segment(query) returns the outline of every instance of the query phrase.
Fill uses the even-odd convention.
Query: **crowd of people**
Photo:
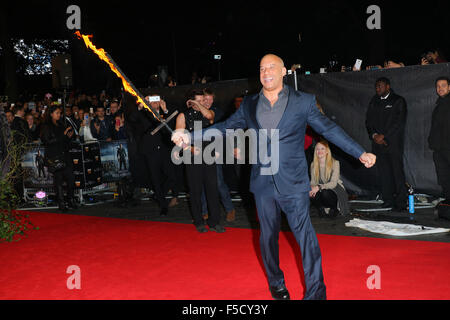
[[[226,221],[234,221],[236,212],[230,194],[230,188],[225,180],[223,164],[198,164],[176,165],[172,164],[170,151],[174,146],[168,131],[160,130],[155,134],[150,133],[161,123],[141,105],[137,105],[134,97],[127,94],[121,97],[110,97],[103,91],[99,95],[73,94],[66,98],[65,104],[48,93],[42,99],[12,103],[3,103],[6,118],[17,144],[27,142],[42,143],[46,148],[46,164],[51,172],[54,161],[67,163],[63,169],[54,171],[55,188],[59,207],[64,210],[77,207],[74,197],[72,165],[68,158],[68,142],[75,140],[83,141],[96,140],[107,141],[128,140],[130,171],[135,181],[143,178],[139,168],[139,160],[149,172],[149,185],[161,210],[161,215],[167,215],[169,208],[178,205],[179,190],[189,190],[193,221],[199,232],[206,232],[205,222],[215,232],[225,232],[220,223],[221,204],[226,212]],[[406,121],[406,101],[391,88],[389,78],[379,78],[375,84],[375,95],[370,102],[367,114],[366,128],[372,142],[372,152],[377,155],[378,165],[383,172],[390,172],[380,176],[381,192],[385,209],[405,210],[407,193],[403,168],[403,140]],[[307,127],[305,139],[305,154],[310,168],[311,188],[310,195],[312,203],[318,207],[320,215],[333,217],[339,214],[349,214],[348,196],[341,179],[339,162],[333,158],[328,142]],[[193,131],[195,121],[201,121],[204,128],[225,119],[224,110],[215,103],[215,93],[210,89],[194,90],[187,97],[185,106],[169,106],[155,92],[147,97],[152,108],[162,119],[177,109],[179,114],[172,128]],[[445,198],[450,199],[449,171],[450,159],[444,137],[449,136],[443,130],[449,127],[438,123],[448,118],[445,107],[438,107],[433,114],[433,123],[429,141],[434,157],[439,183],[443,187]],[[449,79],[443,77],[436,80],[439,105],[448,103]],[[241,176],[241,165],[236,164],[233,171],[237,179],[246,179]],[[235,97],[233,104],[238,111],[244,95]],[[16,190],[23,197],[22,181],[17,181]],[[63,181],[67,182],[68,188],[64,199]],[[438,55],[433,61],[443,61]],[[171,200],[167,201],[169,190],[172,196]],[[150,96],[159,98],[150,102]],[[323,113],[322,108],[317,104],[318,109]],[[193,156],[197,150],[192,150]],[[388,106],[389,112],[384,111]]]

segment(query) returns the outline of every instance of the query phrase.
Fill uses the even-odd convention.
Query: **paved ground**
[[[358,228],[350,227],[346,227],[345,223],[354,218],[401,223],[411,223],[407,212],[358,212],[357,208],[374,208],[378,206],[374,204],[370,205],[366,204],[352,203],[351,206],[352,212],[351,216],[340,216],[335,218],[319,217],[316,209],[312,206],[310,215],[312,223],[317,233],[322,234],[370,237],[443,242],[450,242],[450,232],[431,235],[400,237],[389,236],[370,232]],[[177,206],[169,209],[169,214],[165,217],[160,217],[158,205],[147,195],[141,195],[142,200],[136,205],[123,208],[118,206],[116,201],[112,200],[111,195],[98,198],[99,202],[87,204],[76,210],[71,210],[66,213],[94,216],[129,219],[171,222],[192,224],[192,219],[190,214],[188,198],[180,199]],[[247,228],[259,228],[255,210],[252,204],[248,205],[241,201],[236,200],[234,202],[236,210],[236,220],[232,222],[225,222],[225,213],[222,209],[222,224],[224,227]],[[438,218],[433,209],[416,209],[414,224],[432,227],[450,228],[450,221]],[[282,230],[290,230],[283,214]],[[41,211],[52,212],[59,212],[59,210],[53,209],[44,209]],[[193,225],[192,230],[196,232]]]

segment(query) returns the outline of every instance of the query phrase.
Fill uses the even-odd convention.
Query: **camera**
[[[159,102],[161,100],[160,97],[161,96],[150,96],[149,98],[149,102]]]

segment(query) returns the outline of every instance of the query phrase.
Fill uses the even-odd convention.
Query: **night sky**
[[[361,1],[296,1],[284,2],[276,1],[260,3],[240,1],[181,2],[163,1],[158,5],[153,1],[110,1],[35,1],[27,4],[17,1],[1,5],[3,10],[7,10],[9,32],[12,37],[29,39],[36,38],[69,39],[73,58],[75,83],[93,81],[92,72],[98,75],[98,82],[91,85],[98,85],[107,77],[105,67],[66,29],[66,7],[71,4],[77,4],[81,7],[82,33],[94,35],[93,42],[111,55],[137,87],[145,87],[151,74],[156,73],[158,65],[168,65],[169,74],[177,77],[179,84],[188,82],[193,71],[218,79],[218,64],[213,58],[214,53],[223,55],[220,67],[222,80],[256,77],[258,70],[258,62],[262,55],[271,51],[281,56],[288,68],[293,64],[300,63],[307,71],[316,72],[335,55],[340,64],[351,65],[357,57],[363,59],[363,64],[382,64],[384,59],[391,59],[409,64],[417,64],[423,51],[430,47],[438,47],[450,56],[449,23],[450,1],[405,2]],[[371,4],[380,5],[382,18],[382,29],[374,31],[366,28],[367,13],[366,8]]]

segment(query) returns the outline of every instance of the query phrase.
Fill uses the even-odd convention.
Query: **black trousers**
[[[169,154],[163,149],[156,150],[150,151],[144,155],[145,161],[149,173],[154,193],[155,191],[155,197],[161,209],[168,208],[168,202],[166,198],[165,198],[170,187],[174,195],[177,196],[178,194],[178,189],[173,169],[170,164],[171,160],[170,161]]]
[[[217,173],[215,164],[208,165],[208,164],[203,163],[201,164],[186,164],[186,173],[190,196],[191,210],[194,221],[194,225],[198,226],[203,224],[201,199],[203,187],[205,191],[208,209],[208,220],[207,222],[210,227],[215,227],[220,221],[220,209],[218,188],[217,181]]]
[[[65,169],[57,171],[53,174],[55,190],[58,198],[58,200],[63,200],[63,184],[65,180],[67,187],[67,197],[71,200],[74,196],[74,190],[75,178],[73,172],[73,168],[72,161],[66,160],[66,165]]]
[[[450,200],[450,150],[448,151],[435,151],[433,154],[433,160],[434,160],[438,183],[442,188],[444,197],[448,200]]]
[[[336,193],[334,191],[327,189],[320,190],[322,191],[316,193],[315,197],[311,199],[312,203],[317,207],[329,208],[333,209],[337,209],[337,203],[338,201]]]
[[[376,153],[377,158],[378,174],[380,181],[381,190],[383,201],[385,203],[397,206],[401,208],[406,208],[407,192],[406,181],[403,166],[403,152],[399,149],[394,152],[384,153]]]

